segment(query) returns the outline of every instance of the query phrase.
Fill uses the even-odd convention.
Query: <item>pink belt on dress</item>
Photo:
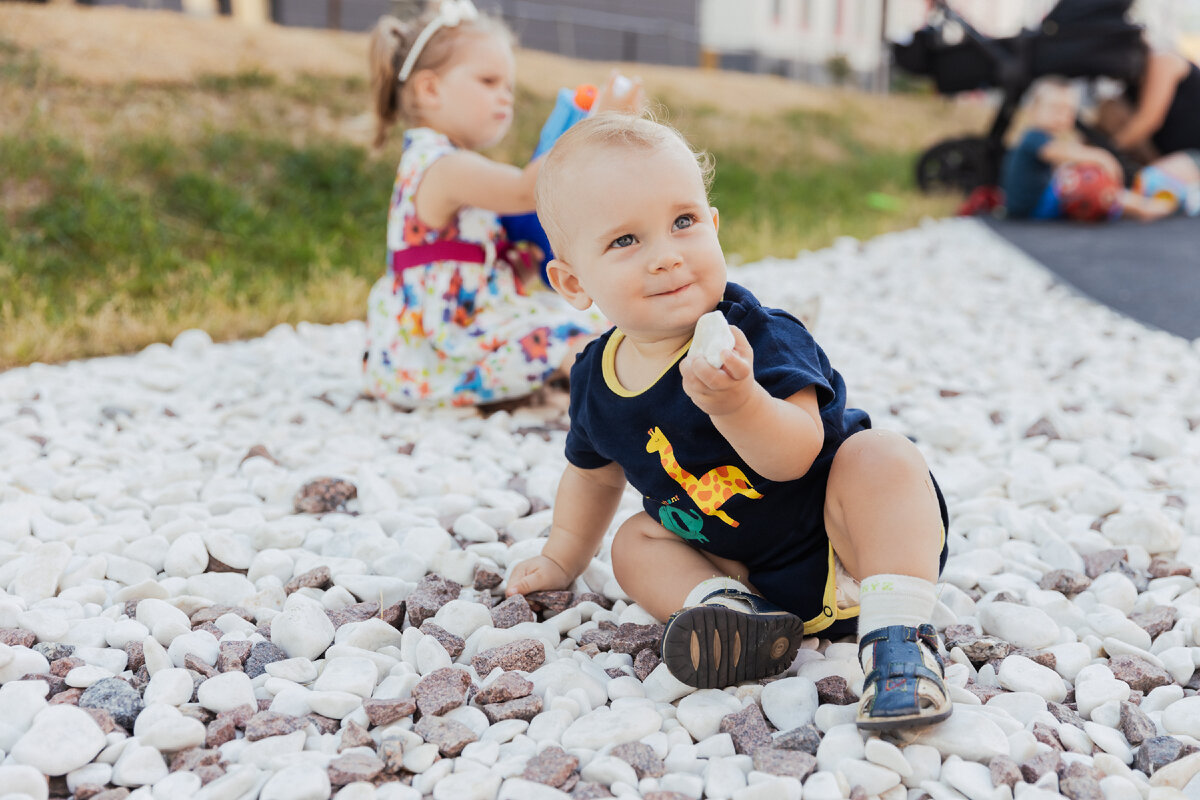
[[[391,256],[391,270],[394,275],[398,275],[408,268],[445,260],[479,264],[489,264],[489,249],[481,245],[460,240],[445,240],[424,245],[420,245],[393,252]],[[535,244],[523,241],[515,243],[502,241],[495,245],[495,262],[505,262],[514,269],[519,283],[529,282],[545,284],[540,275],[540,267],[543,257],[542,249]]]
[[[394,273],[399,273],[410,267],[422,265],[437,261],[452,260],[470,263],[488,263],[487,251],[483,246],[459,240],[449,240],[416,246],[393,252],[391,256],[391,268]]]

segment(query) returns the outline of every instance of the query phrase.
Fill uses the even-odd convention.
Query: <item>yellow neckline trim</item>
[[[619,329],[615,329],[605,347],[602,357],[602,374],[609,389],[616,395],[627,398],[639,396],[654,386],[683,356],[688,350],[692,342],[690,338],[682,347],[673,354],[669,362],[655,379],[640,391],[634,392],[624,387],[617,378],[615,366],[615,359],[617,348],[625,336]]]

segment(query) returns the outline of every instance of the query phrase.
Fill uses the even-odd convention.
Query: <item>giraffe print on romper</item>
[[[657,452],[664,469],[685,491],[703,514],[719,518],[732,527],[738,527],[739,523],[719,508],[736,493],[755,500],[763,496],[756,491],[739,468],[731,465],[714,468],[698,478],[686,471],[675,459],[673,447],[661,429],[655,426],[648,433],[649,439],[645,449],[649,453]],[[679,530],[676,525],[666,524],[668,528],[685,538],[707,541],[696,526],[686,525],[687,532]],[[665,524],[668,519],[660,513]]]

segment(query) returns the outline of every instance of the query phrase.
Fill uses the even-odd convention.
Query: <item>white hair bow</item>
[[[438,14],[430,21],[420,33],[410,50],[398,73],[398,80],[402,83],[409,78],[418,58],[432,36],[442,27],[455,27],[464,22],[477,19],[479,15],[478,11],[471,0],[443,0],[439,8]]]

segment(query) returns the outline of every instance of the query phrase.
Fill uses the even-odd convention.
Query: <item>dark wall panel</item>
[[[100,6],[123,6],[135,8],[142,8],[157,9],[175,11],[182,11],[182,5],[181,0],[87,0],[82,4]]]
[[[499,10],[517,34],[522,46],[586,59],[635,61],[695,66],[699,61],[698,0],[609,0],[603,3],[585,0],[480,0],[479,7]]]

